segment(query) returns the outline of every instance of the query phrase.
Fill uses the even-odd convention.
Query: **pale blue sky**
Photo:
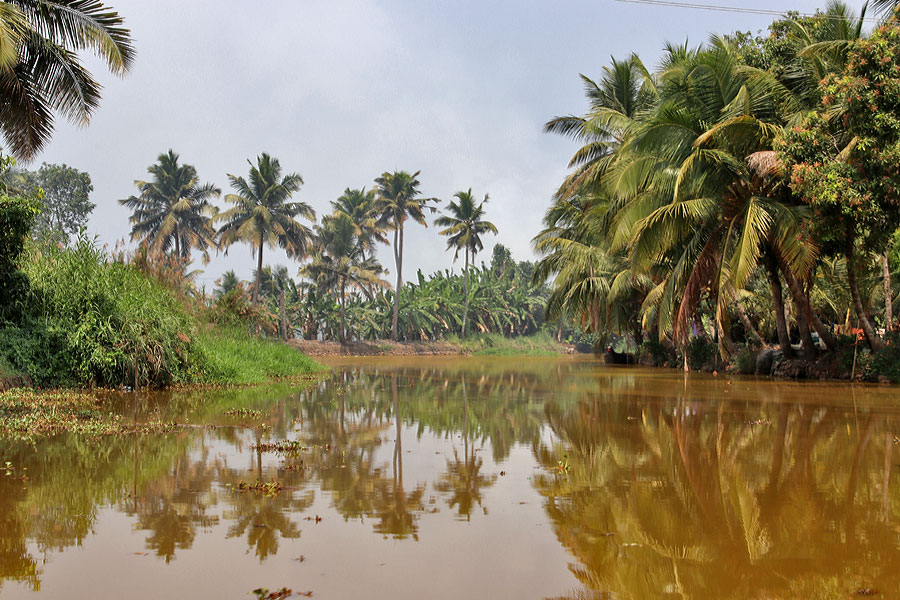
[[[501,229],[478,258],[488,260],[495,240],[509,246],[518,259],[532,259],[530,243],[576,144],[542,132],[543,123],[556,115],[582,112],[586,106],[578,73],[596,77],[611,56],[622,57],[637,51],[648,64],[655,64],[665,41],[701,43],[712,33],[764,29],[773,17],[628,4],[611,0],[382,1],[300,0],[251,3],[228,0],[110,0],[132,30],[138,54],[132,74],[117,80],[90,62],[105,87],[102,105],[88,128],[77,129],[60,122],[53,141],[37,160],[69,164],[92,174],[96,207],[88,229],[106,243],[127,237],[129,212],[115,202],[135,192],[133,179],[142,179],[158,154],[172,148],[199,170],[200,178],[227,190],[226,173],[247,174],[247,160],[264,151],[279,157],[284,169],[301,173],[306,183],[297,197],[311,204],[320,215],[346,187],[373,186],[372,179],[388,169],[420,170],[423,193],[447,200],[457,191],[471,187],[478,196],[489,193],[488,217]],[[408,234],[403,278],[451,266],[452,257],[435,228],[414,226]],[[219,274],[230,267],[247,279],[255,265],[248,247],[235,247],[209,264],[202,276],[210,288]],[[825,3],[811,0],[753,2],[754,8],[811,12]],[[268,252],[266,263],[296,265],[277,252]],[[386,246],[379,255],[393,272],[393,260]],[[748,6],[735,0],[718,0],[717,5]],[[856,11],[862,2],[850,1]]]

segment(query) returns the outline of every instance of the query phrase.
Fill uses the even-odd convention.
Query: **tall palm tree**
[[[172,251],[179,260],[189,260],[192,247],[202,251],[204,260],[208,260],[208,248],[215,245],[215,231],[211,224],[211,219],[218,211],[208,200],[221,194],[220,189],[209,183],[199,184],[196,168],[187,164],[179,164],[179,155],[170,150],[166,153],[158,155],[157,163],[148,168],[152,181],[134,181],[140,192],[138,196],[131,196],[118,202],[134,211],[130,221],[132,225],[131,239],[147,242],[150,246],[165,252]]]
[[[224,223],[219,230],[220,244],[226,248],[232,244],[241,241],[249,243],[259,255],[252,301],[256,303],[259,296],[260,280],[263,264],[263,250],[266,245],[285,249],[290,257],[306,256],[312,235],[309,228],[296,220],[298,216],[310,220],[316,219],[314,210],[306,203],[289,201],[292,195],[299,190],[303,181],[298,173],[290,173],[282,176],[280,161],[263,152],[257,159],[256,167],[250,162],[249,182],[242,177],[228,175],[231,186],[236,193],[226,195],[225,199],[234,206],[215,218]]]
[[[372,189],[367,191],[364,187],[360,189],[345,189],[344,193],[336,200],[331,202],[333,210],[347,215],[356,227],[356,237],[363,250],[365,258],[365,253],[371,253],[375,242],[387,243],[387,239],[384,234],[385,230],[384,224],[375,210],[376,190]]]
[[[397,281],[395,289],[391,334],[393,340],[398,339],[398,329],[400,292],[402,288],[402,272],[404,233],[404,225],[407,219],[411,219],[427,228],[424,210],[436,211],[435,206],[428,206],[428,202],[440,202],[435,198],[421,198],[419,187],[420,183],[418,178],[420,171],[410,174],[404,171],[393,172],[385,172],[375,180],[378,188],[378,195],[376,201],[376,212],[381,216],[385,226],[394,231],[393,250],[397,274]]]
[[[616,151],[633,128],[638,117],[652,106],[657,95],[656,82],[639,57],[634,54],[623,60],[612,59],[612,65],[603,68],[603,77],[597,82],[584,75],[580,75],[591,107],[584,116],[569,115],[555,118],[545,124],[544,131],[564,135],[583,143],[570,160],[569,166],[573,171],[564,181],[557,192],[557,198],[567,198],[598,183],[601,175],[609,165]]]
[[[462,335],[466,336],[468,310],[469,306],[468,275],[470,255],[473,261],[476,254],[483,249],[482,235],[488,233],[497,234],[497,229],[494,224],[484,219],[484,204],[488,202],[489,197],[486,193],[482,202],[476,204],[471,188],[466,191],[457,192],[454,196],[458,201],[451,201],[448,207],[448,213],[435,219],[435,226],[446,227],[439,234],[448,236],[447,247],[455,250],[454,261],[458,258],[459,251],[463,248],[465,257],[464,278],[464,310],[462,322]]]
[[[0,98],[0,129],[13,154],[25,160],[31,160],[49,140],[53,130],[55,111],[77,125],[87,124],[93,111],[99,106],[101,88],[79,59],[79,51],[90,51],[102,60],[114,75],[124,75],[132,65],[134,54],[129,30],[123,27],[124,21],[118,13],[98,0],[7,0],[0,3]]]
[[[337,290],[339,302],[340,322],[340,340],[343,345],[347,339],[346,312],[346,287],[350,286],[365,291],[373,287],[390,287],[379,276],[382,271],[380,264],[372,257],[366,258],[358,241],[355,224],[346,213],[336,211],[333,215],[323,219],[322,226],[318,228],[317,242],[313,255],[312,261],[301,269],[300,274],[316,282],[321,289]]]

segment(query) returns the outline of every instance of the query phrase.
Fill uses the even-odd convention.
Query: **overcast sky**
[[[213,182],[227,192],[227,173],[246,175],[249,160],[265,151],[279,158],[285,171],[298,171],[306,182],[296,198],[310,203],[321,215],[346,187],[372,187],[374,178],[389,169],[420,170],[423,194],[449,200],[456,191],[471,188],[478,197],[491,194],[486,216],[500,228],[497,238],[489,236],[480,260],[488,261],[494,241],[508,245],[517,259],[533,259],[529,243],[577,145],[561,137],[542,133],[542,125],[557,114],[580,114],[587,108],[578,74],[597,76],[610,59],[637,51],[648,64],[656,64],[665,41],[701,43],[712,33],[764,29],[773,17],[631,4],[612,0],[502,0],[290,1],[240,2],[229,0],[108,0],[125,18],[138,52],[133,71],[122,80],[111,76],[94,60],[87,61],[104,87],[102,105],[87,128],[78,129],[61,122],[48,149],[35,162],[65,163],[91,173],[96,207],[88,229],[108,244],[128,236],[130,212],[115,201],[135,193],[134,180],[147,178],[146,168],[170,147],[198,169],[201,181]],[[451,266],[452,254],[445,251],[445,240],[430,227],[411,226],[406,239],[404,278]],[[248,246],[234,246],[227,255],[214,258],[200,278],[208,287],[227,268],[248,279],[255,264]],[[753,8],[813,12],[824,0],[758,1]],[[288,264],[295,274],[297,266],[278,252],[268,251],[266,264]],[[386,246],[380,252],[381,261],[393,272],[393,260]],[[748,6],[737,0],[709,0],[718,5]]]

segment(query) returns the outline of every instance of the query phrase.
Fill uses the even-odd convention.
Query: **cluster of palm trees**
[[[582,76],[590,108],[585,115],[557,117],[546,124],[546,130],[573,138],[582,144],[570,161],[571,173],[562,183],[545,217],[545,227],[533,240],[542,257],[535,272],[538,279],[554,277],[547,311],[551,317],[576,319],[588,330],[630,333],[639,344],[648,331],[662,341],[684,347],[693,336],[714,337],[724,358],[734,353],[732,320],[739,321],[745,339],[758,344],[774,338],[787,356],[793,355],[792,336],[799,337],[804,355],[813,356],[824,346],[835,349],[834,324],[865,322],[879,296],[891,306],[890,270],[878,268],[890,249],[873,252],[848,270],[846,257],[825,252],[825,242],[813,233],[814,214],[807,199],[795,195],[777,140],[816,113],[824,113],[821,81],[842,73],[855,46],[864,36],[865,8],[857,19],[844,4],[833,1],[815,17],[786,17],[773,24],[770,37],[753,39],[745,33],[713,38],[704,46],[668,45],[658,69],[652,71],[635,55],[611,63],[598,81]],[[832,300],[854,295],[854,274],[865,280],[855,311]],[[840,119],[840,107],[832,107],[827,118]],[[843,280],[828,277],[837,270],[844,274]],[[884,322],[889,326],[892,316],[889,308]],[[881,340],[869,339],[875,349]]]
[[[298,173],[283,173],[279,160],[263,152],[250,167],[248,177],[227,175],[233,192],[224,197],[230,208],[221,212],[210,200],[222,194],[214,185],[200,182],[195,167],[179,162],[179,156],[171,150],[159,156],[157,163],[149,167],[150,180],[135,182],[140,193],[119,201],[133,211],[131,237],[163,256],[172,257],[186,265],[195,249],[200,252],[205,263],[212,248],[226,252],[231,245],[241,242],[250,244],[258,257],[251,302],[258,303],[265,280],[278,283],[269,291],[292,292],[298,303],[301,289],[284,272],[273,276],[272,269],[264,269],[264,247],[280,247],[292,258],[307,260],[298,273],[307,281],[308,306],[337,297],[340,322],[338,338],[343,342],[349,337],[346,316],[348,301],[356,307],[366,303],[375,308],[390,297],[392,316],[390,330],[392,339],[398,339],[402,328],[400,317],[405,226],[408,220],[427,226],[426,213],[436,211],[437,198],[424,197],[420,190],[419,172],[389,171],[376,178],[374,189],[348,189],[331,204],[332,211],[314,225],[315,212],[308,203],[291,200],[304,182]],[[484,218],[487,195],[478,203],[470,190],[458,192],[445,213],[435,221],[457,258],[461,250],[465,256],[463,305],[461,311],[462,333],[466,334],[469,306],[468,274],[471,260],[483,247],[482,235],[497,232],[497,228]],[[393,293],[383,276],[387,273],[374,254],[376,243],[387,243],[391,237],[397,281]],[[286,311],[282,297],[282,322]],[[318,329],[315,323],[309,323],[308,329]],[[306,316],[316,320],[311,309]]]

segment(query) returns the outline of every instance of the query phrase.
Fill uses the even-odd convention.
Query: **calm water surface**
[[[87,439],[64,436],[32,444],[0,442],[0,467],[9,460],[14,475],[0,474],[0,596],[4,598],[249,598],[254,587],[287,588],[319,598],[615,598],[900,598],[900,394],[897,387],[783,382],[604,367],[591,360],[571,358],[395,358],[336,360],[333,375],[313,385],[113,398],[109,408],[137,419],[161,419],[186,424],[172,433]],[[241,486],[278,481],[280,492],[240,491]],[[231,416],[224,412],[237,404],[260,412]],[[287,453],[272,452],[273,443],[297,441]]]

